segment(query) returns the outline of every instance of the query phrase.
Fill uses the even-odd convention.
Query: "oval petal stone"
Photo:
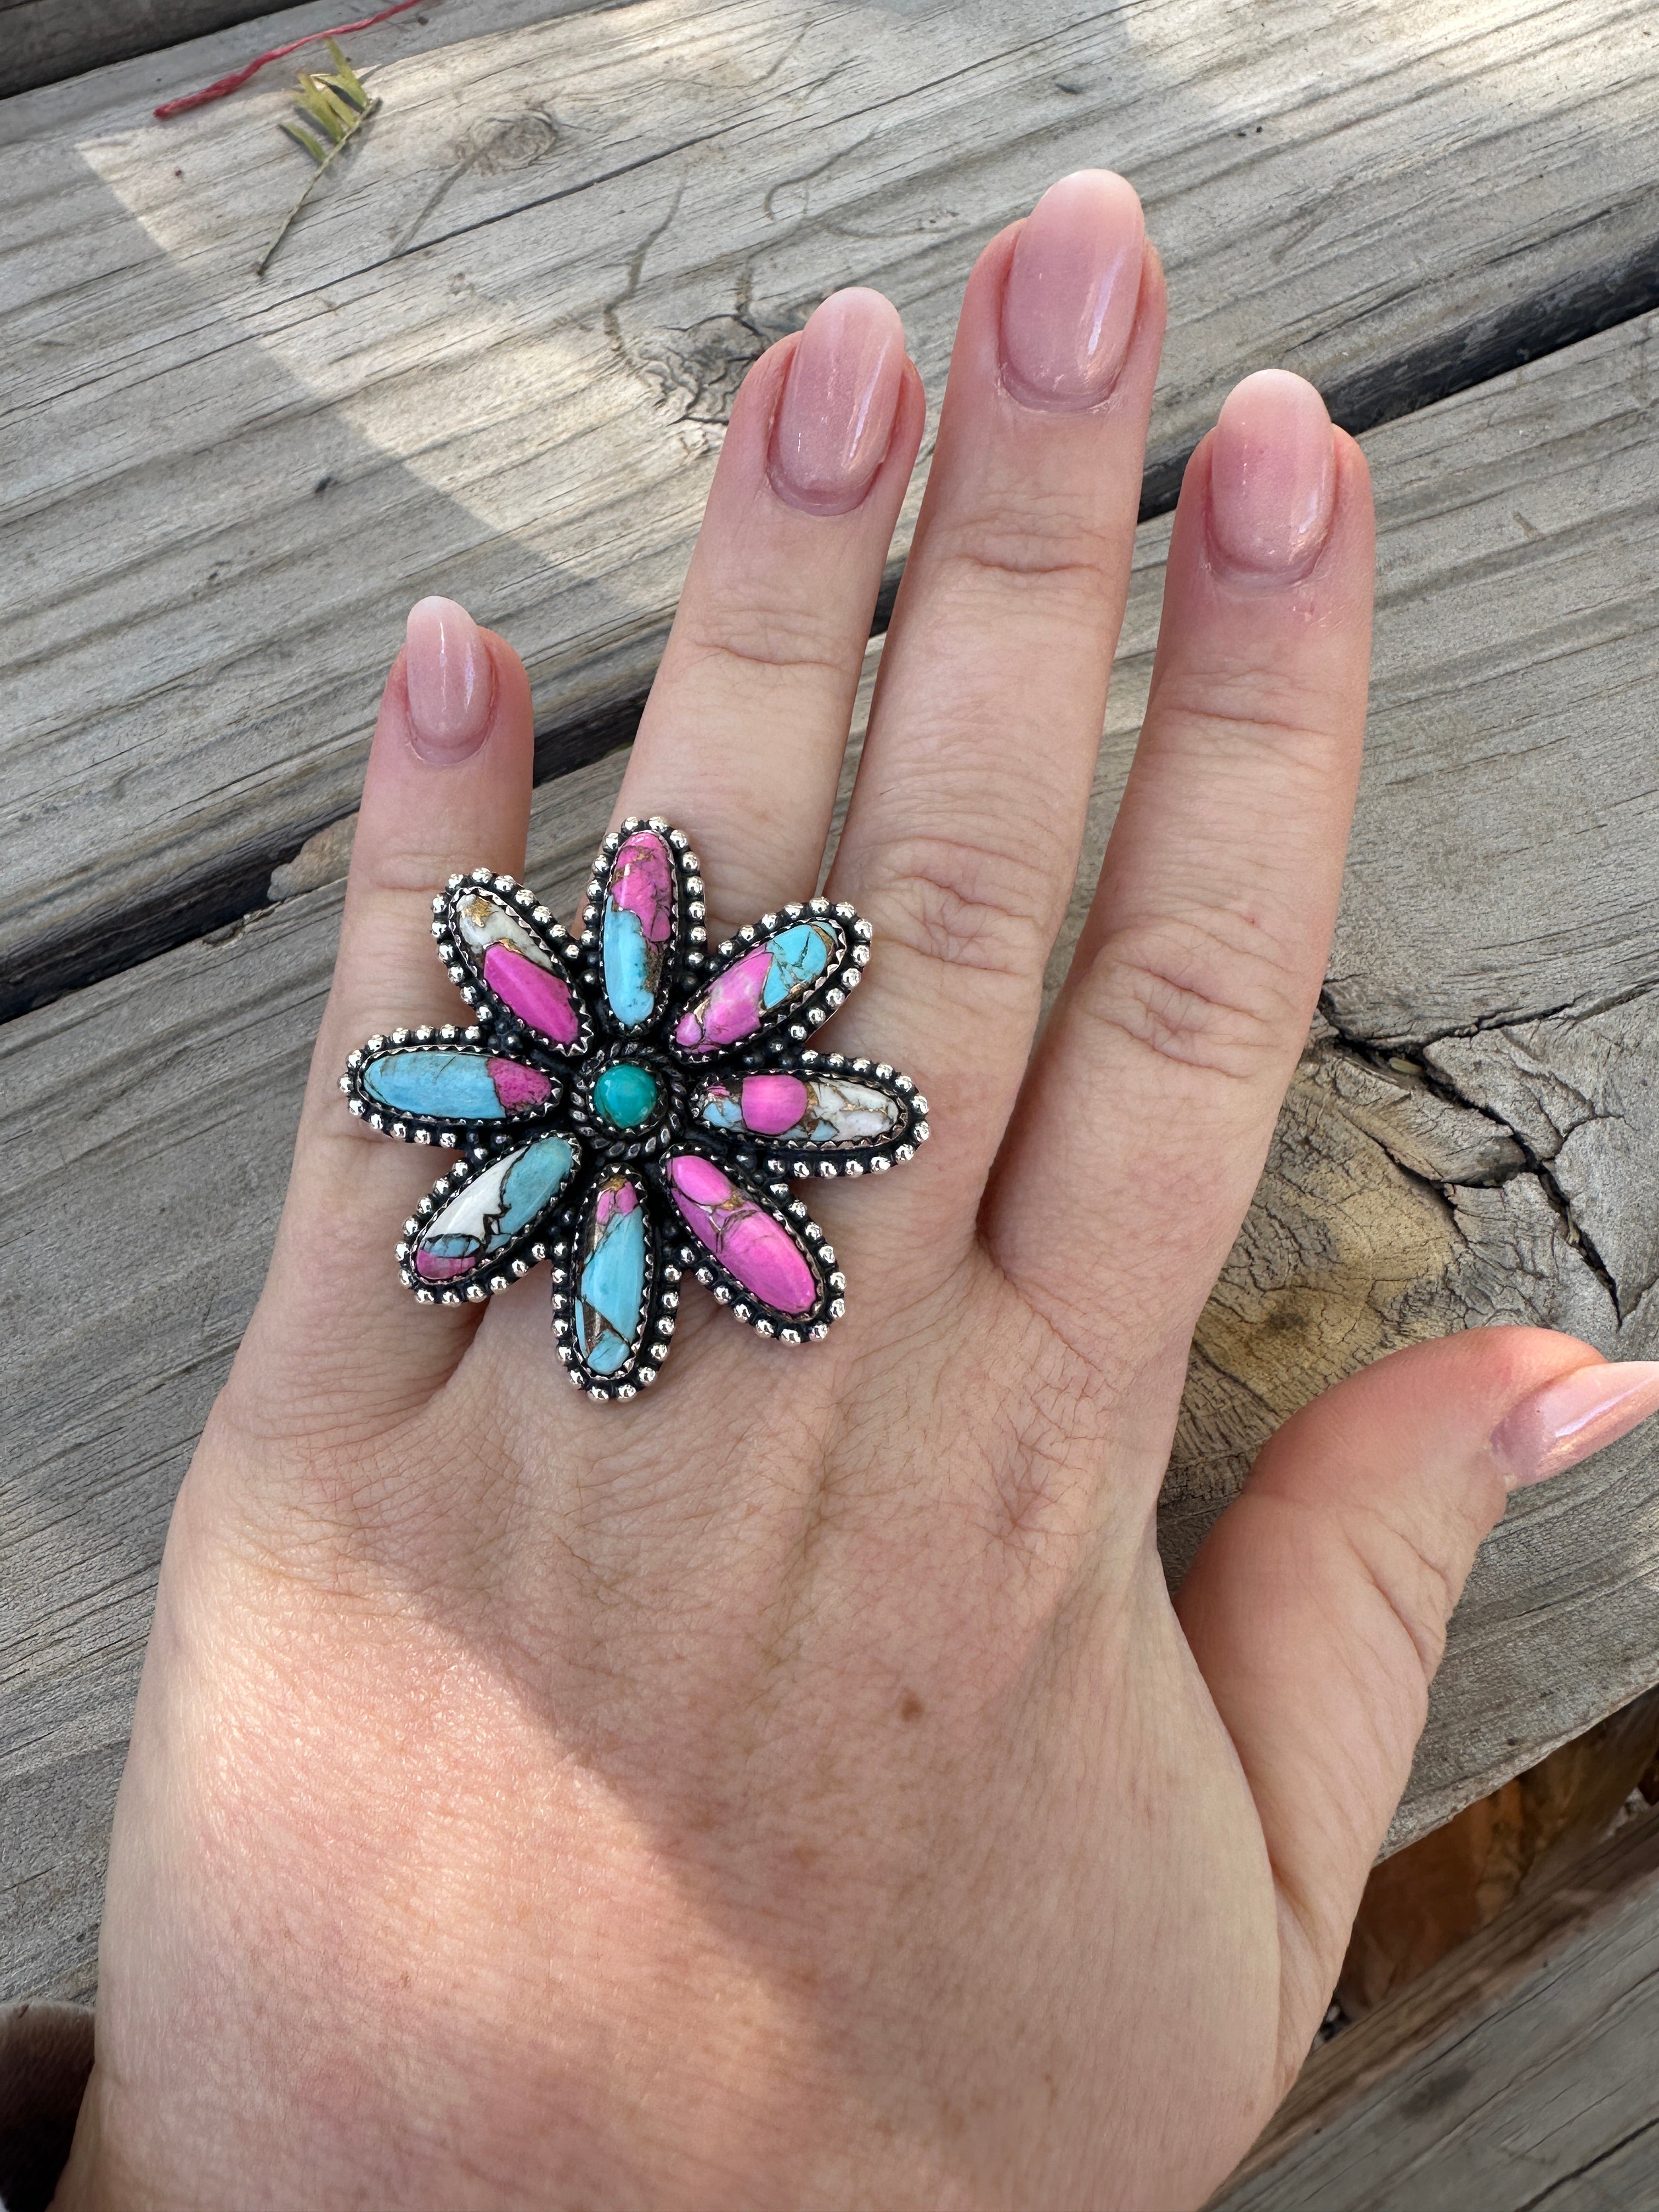
[[[526,1064],[473,1050],[459,1048],[453,1050],[395,1049],[378,1054],[362,1069],[359,1079],[364,1096],[393,1113],[460,1122],[497,1121],[546,1102],[554,1087],[545,1073]]]
[[[842,1077],[820,1075],[805,1079],[787,1073],[749,1075],[734,1083],[720,1078],[705,1085],[696,1104],[696,1117],[708,1126],[736,1133],[745,1132],[801,1146],[846,1146],[883,1142],[897,1129],[902,1116],[896,1100],[875,1085]]]
[[[625,1028],[637,1028],[651,1018],[673,933],[676,898],[675,860],[665,840],[653,830],[641,830],[630,835],[617,849],[608,877],[602,927],[602,970],[607,999],[618,1022]]]
[[[478,958],[483,980],[510,1010],[549,1041],[564,1047],[577,1042],[582,1027],[570,988],[555,957],[507,902],[491,891],[476,890],[459,894],[453,906],[453,926],[463,943]]]
[[[563,1045],[575,1043],[581,1031],[568,984],[562,975],[543,969],[514,948],[495,944],[484,954],[483,975],[490,988],[519,1018],[553,1042]]]
[[[673,1041],[683,1051],[701,1055],[728,1048],[756,1032],[769,1017],[799,1000],[819,981],[841,951],[840,939],[830,926],[816,920],[791,925],[763,940],[726,967],[677,1024]]]
[[[669,1159],[665,1170],[676,1206],[696,1236],[732,1275],[766,1304],[785,1314],[802,1315],[812,1309],[819,1291],[814,1273],[787,1230],[711,1162],[697,1154],[681,1154]]]
[[[442,1285],[471,1273],[525,1233],[554,1200],[571,1172],[574,1150],[563,1137],[550,1134],[504,1157],[471,1181],[433,1217],[415,1245],[411,1264],[423,1281]]]
[[[611,1375],[625,1364],[638,1338],[644,1314],[647,1267],[647,1227],[643,1193],[627,1176],[618,1174],[599,1184],[585,1223],[574,1305],[577,1346],[586,1364],[597,1375]]]

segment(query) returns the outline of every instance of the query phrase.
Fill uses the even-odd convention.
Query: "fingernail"
[[[1270,577],[1297,574],[1314,560],[1329,530],[1334,496],[1334,459],[1329,417],[1319,393],[1306,380],[1286,371],[1264,370],[1247,377],[1230,393],[1220,411],[1211,457],[1210,525],[1212,543],[1226,563]]]
[[[1109,392],[1125,356],[1139,295],[1144,252],[1144,220],[1138,197],[1126,180],[1114,173],[1090,170],[1064,178],[1044,194],[1024,224],[1014,247],[1001,309],[1001,350],[1005,385],[1026,404],[1066,409],[1092,406]]]
[[[1529,1486],[1571,1468],[1628,1432],[1659,1410],[1659,1362],[1596,1363],[1554,1379],[1522,1401],[1495,1430],[1490,1445],[1510,1489]]]
[[[768,471],[775,490],[789,503],[811,513],[832,515],[850,511],[863,500],[888,450],[902,380],[905,339],[899,313],[883,295],[861,287],[836,292],[818,307],[807,322],[793,358],[774,423]]]
[[[461,605],[447,599],[430,596],[416,604],[408,616],[404,667],[411,738],[416,752],[436,764],[462,760],[477,749],[489,724],[492,701],[492,675],[489,659],[476,623]]]

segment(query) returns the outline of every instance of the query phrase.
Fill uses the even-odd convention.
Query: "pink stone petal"
[[[484,980],[508,1007],[529,1024],[556,1044],[573,1044],[580,1036],[580,1024],[569,989],[563,978],[544,970],[514,948],[499,942],[489,945],[483,960]]]
[[[742,1081],[741,1111],[744,1125],[757,1134],[775,1135],[797,1125],[807,1110],[809,1097],[806,1084],[796,1076],[784,1074],[748,1076]]]
[[[421,1248],[414,1255],[414,1270],[424,1279],[431,1281],[447,1281],[467,1273],[478,1264],[481,1255],[476,1251],[470,1255],[441,1255]]]
[[[704,1053],[723,1048],[753,1033],[761,1020],[760,998],[773,959],[770,946],[763,944],[741,958],[719,977],[703,1000],[684,1016],[675,1030],[675,1042],[684,1050]]]
[[[677,1207],[698,1237],[736,1279],[775,1311],[802,1315],[811,1310],[818,1290],[811,1269],[785,1227],[738,1189],[714,1164],[697,1155],[676,1156],[667,1165]]]
[[[666,845],[655,832],[642,830],[629,837],[618,849],[607,886],[607,899],[618,909],[636,914],[647,943],[662,944],[668,939],[672,925],[674,866]]]
[[[636,1210],[641,1202],[639,1193],[631,1182],[623,1182],[615,1186],[606,1185],[600,1188],[596,1200],[594,1218],[596,1227],[602,1228],[617,1215],[624,1215]]]
[[[519,1061],[496,1057],[489,1060],[489,1073],[498,1097],[509,1111],[544,1102],[553,1091],[550,1079],[539,1070]]]

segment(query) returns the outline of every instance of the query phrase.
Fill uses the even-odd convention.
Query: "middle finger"
[[[1052,187],[1024,224],[1002,234],[982,253],[965,294],[930,480],[889,638],[853,800],[829,889],[867,915],[876,933],[867,987],[845,1019],[848,1044],[904,1064],[930,1097],[934,1138],[882,1209],[884,1235],[930,1254],[948,1262],[970,1237],[983,1186],[1022,1079],[1041,1003],[1042,978],[1075,872],[1133,554],[1147,424],[1164,319],[1162,279],[1133,189],[1115,174],[1085,171]]]

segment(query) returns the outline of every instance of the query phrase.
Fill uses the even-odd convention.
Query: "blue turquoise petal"
[[[362,1071],[361,1082],[365,1095],[392,1112],[462,1121],[504,1120],[507,1113],[491,1077],[488,1056],[472,1052],[390,1051],[371,1060]]]
[[[571,1171],[574,1157],[570,1145],[561,1136],[550,1135],[530,1146],[508,1170],[501,1186],[502,1206],[491,1246],[501,1244],[523,1230],[553,1198]]]
[[[645,1291],[647,1253],[645,1213],[637,1198],[630,1211],[613,1212],[602,1228],[590,1231],[589,1252],[580,1277],[574,1304],[578,1346],[590,1368],[597,1374],[611,1375],[625,1364],[638,1331]]]
[[[618,1021],[627,1027],[635,1027],[649,1018],[654,999],[648,981],[648,949],[639,915],[608,904],[604,919],[602,950],[605,993]]]
[[[823,971],[828,961],[830,948],[823,932],[804,923],[780,933],[770,943],[771,963],[761,995],[762,1009],[770,1010],[794,991],[811,983]]]

